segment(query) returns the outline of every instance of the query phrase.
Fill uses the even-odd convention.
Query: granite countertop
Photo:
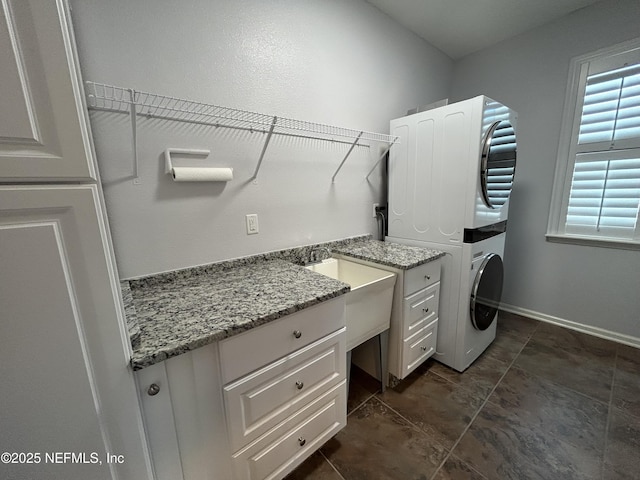
[[[285,260],[265,260],[214,271],[199,271],[193,275],[185,274],[175,275],[151,281],[135,280],[130,282],[131,296],[140,333],[139,340],[133,346],[131,363],[134,370],[138,370],[166,359],[242,332],[348,292],[349,285],[314,272]]]
[[[121,281],[120,286],[124,305],[129,338],[133,347],[139,343],[141,333],[139,325],[136,310],[134,306],[134,302],[129,283],[128,281]]]
[[[368,235],[321,244],[311,245],[171,272],[122,282],[123,299],[133,348],[131,362],[133,369],[138,370],[213,342],[221,340],[346,293],[350,290],[349,285],[306,269],[301,264],[316,258],[318,252],[324,255],[329,249],[333,252],[400,269],[410,269],[443,256],[444,252],[394,243],[371,240]]]
[[[333,252],[384,265],[404,270],[407,270],[437,259],[445,255],[445,253],[441,251],[389,242],[368,239],[332,248]]]

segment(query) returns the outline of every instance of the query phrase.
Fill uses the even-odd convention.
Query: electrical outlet
[[[373,212],[373,218],[375,218],[377,217],[377,213],[376,209],[380,206],[379,205],[378,203],[373,203],[372,214]]]
[[[259,232],[258,218],[257,214],[247,214],[246,217],[246,224],[247,234],[249,235],[254,234],[258,234]]]

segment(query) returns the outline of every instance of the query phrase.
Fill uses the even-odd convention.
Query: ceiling
[[[600,0],[366,0],[399,23],[442,51],[453,59],[457,59],[554,20],[576,10],[595,3]]]

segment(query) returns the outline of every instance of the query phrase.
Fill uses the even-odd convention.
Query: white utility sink
[[[394,273],[341,259],[330,258],[320,263],[307,266],[307,269],[341,281],[350,285],[351,289],[346,298],[347,352],[369,339],[383,332],[389,328],[394,285],[396,280],[396,274]]]

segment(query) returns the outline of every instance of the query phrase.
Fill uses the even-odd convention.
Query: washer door
[[[486,256],[477,273],[471,290],[470,307],[471,320],[474,327],[479,330],[486,330],[493,322],[496,316],[500,303],[503,285],[503,263],[501,257],[497,254],[492,253]]]
[[[499,208],[507,201],[512,189],[516,163],[516,154],[517,146],[515,129],[509,121],[503,120],[494,123],[488,130],[483,143],[481,158],[481,183],[483,199],[486,205],[491,208]]]

